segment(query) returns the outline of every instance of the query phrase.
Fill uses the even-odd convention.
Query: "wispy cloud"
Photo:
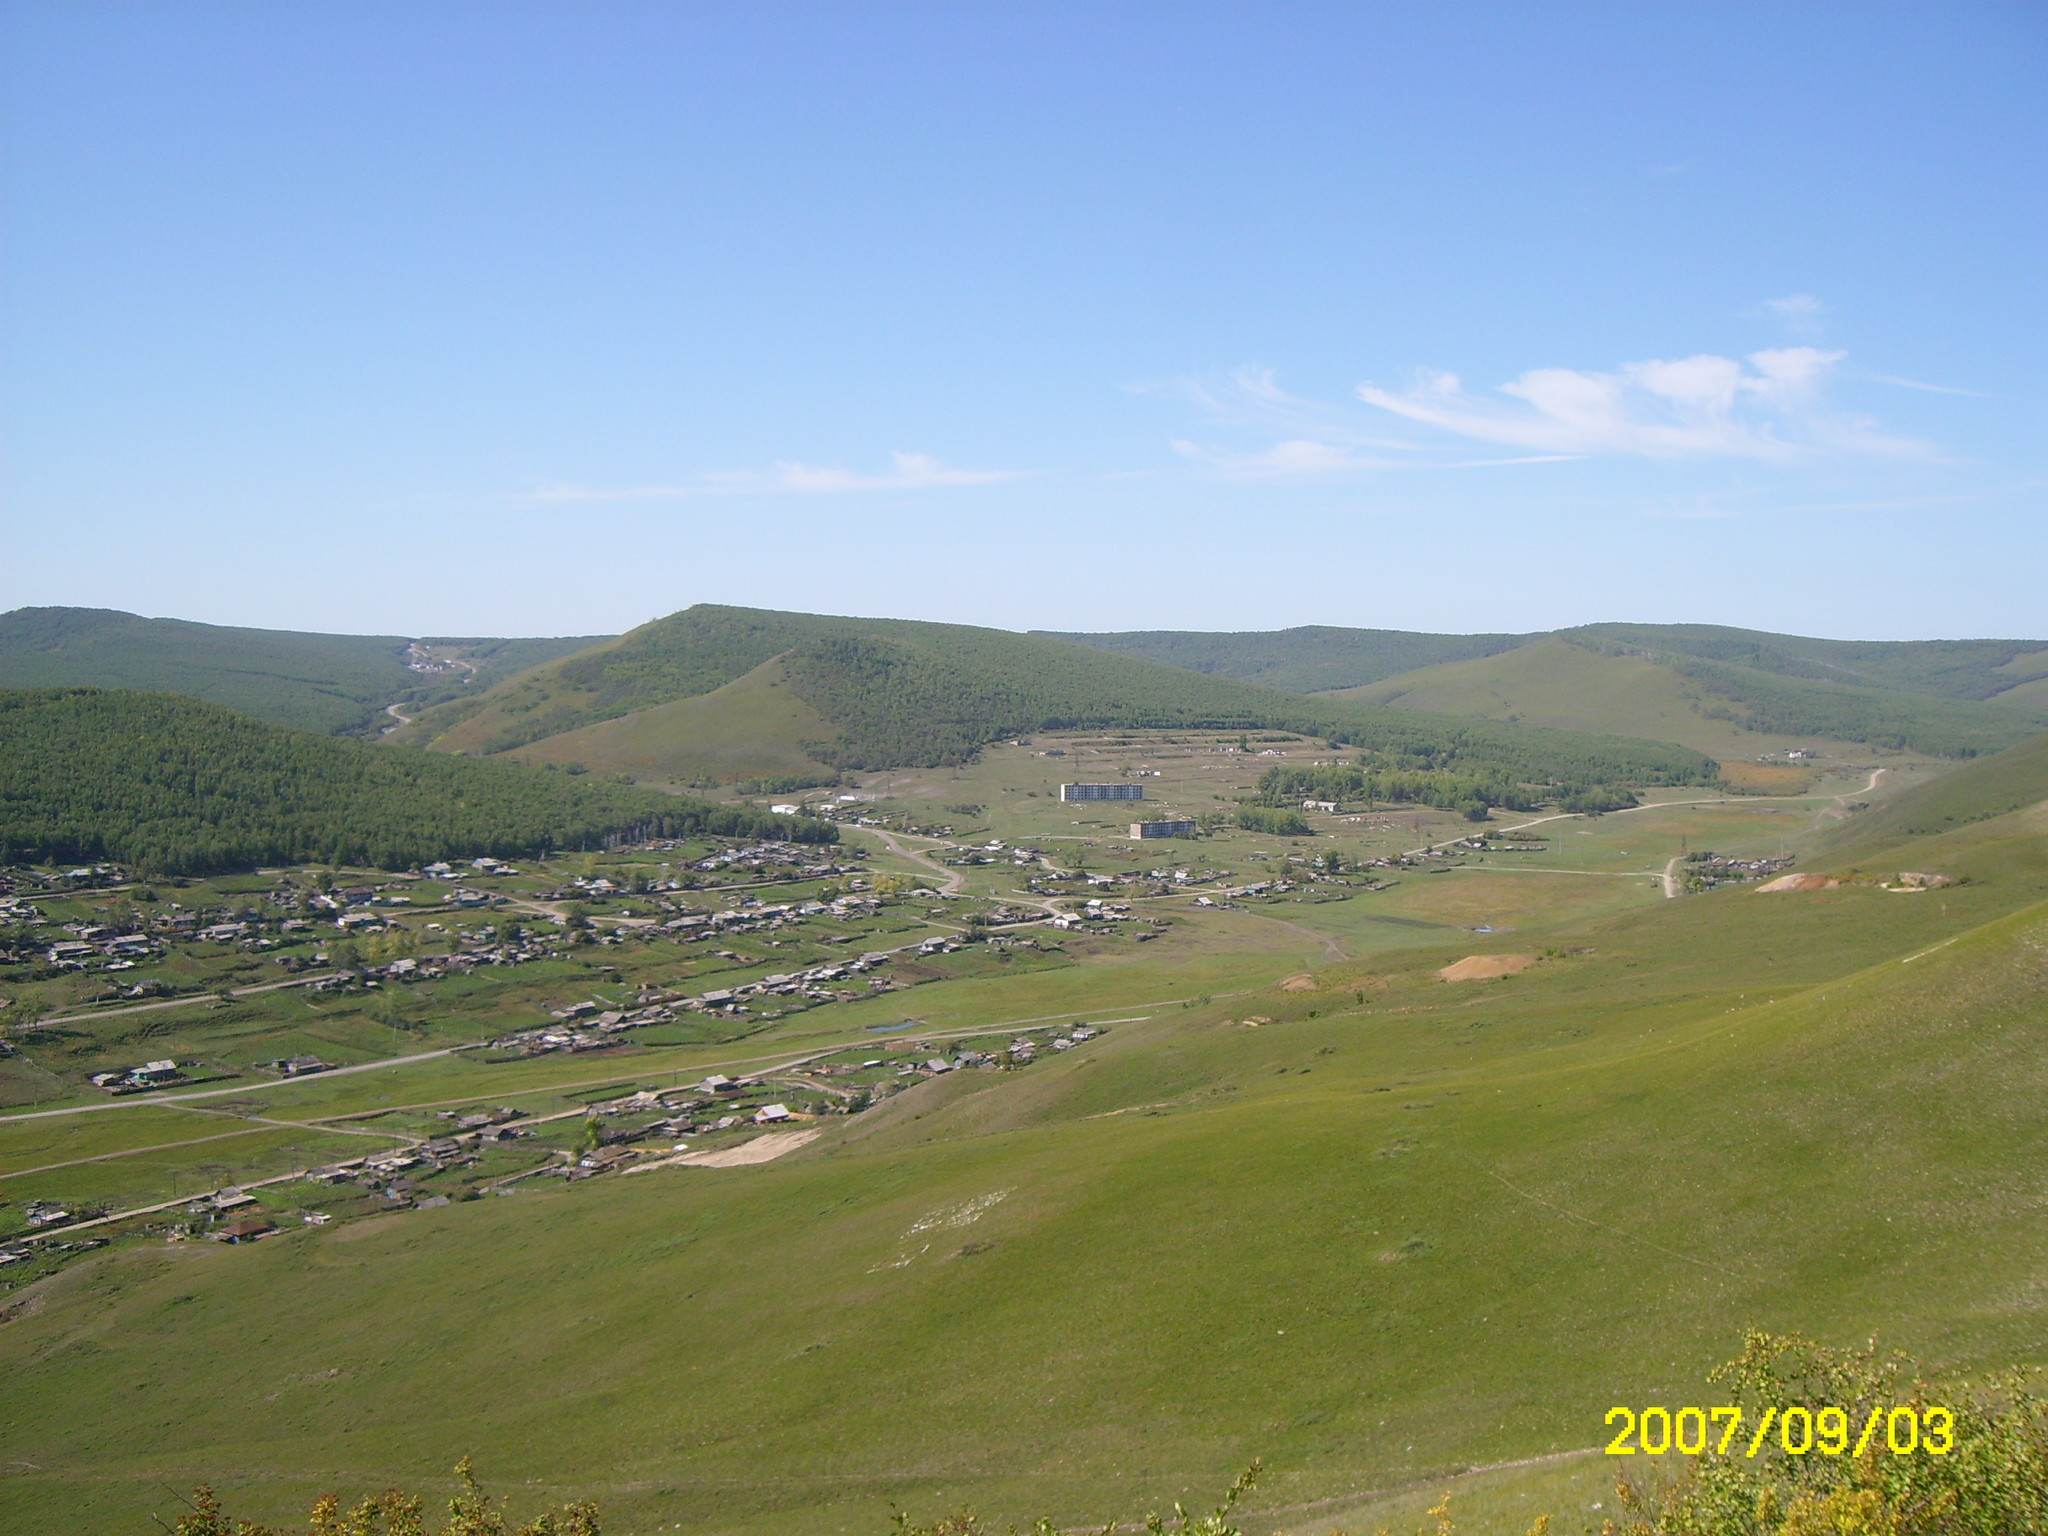
[[[1885,434],[1867,419],[1830,411],[1821,399],[1824,380],[1844,355],[1803,346],[1754,352],[1742,360],[1712,355],[1628,363],[1609,373],[1550,367],[1527,372],[1498,389],[1508,401],[1468,394],[1455,374],[1431,373],[1405,392],[1363,383],[1356,392],[1361,401],[1409,421],[1461,437],[1549,454],[1614,455],[1658,458],[1718,456],[1777,461],[1830,453],[1891,457],[1926,457],[1933,451],[1926,443]]]
[[[1981,391],[1927,382],[1899,376],[1883,375],[1867,375],[1870,381],[1922,392],[1974,398],[1993,398],[1988,394]]]
[[[1432,456],[1427,444],[1373,430],[1373,423],[1349,402],[1331,404],[1293,395],[1280,387],[1273,369],[1247,364],[1221,379],[1181,379],[1145,390],[1176,395],[1197,407],[1213,426],[1248,442],[1225,448],[1178,437],[1169,441],[1173,451],[1205,473],[1219,479],[1261,481],[1330,481],[1373,471],[1409,469],[1454,463]],[[1464,461],[1470,463],[1530,462],[1519,460]]]
[[[913,490],[981,485],[1021,478],[1023,472],[975,470],[950,466],[927,454],[896,452],[888,472],[865,473],[836,466],[816,466],[794,461],[778,461],[766,471],[728,471],[707,473],[695,481],[679,484],[608,488],[569,484],[548,485],[523,495],[519,500],[545,503],[667,501],[710,496],[787,494],[814,495]]]
[[[1816,337],[1821,333],[1829,306],[1815,296],[1802,292],[1764,301],[1748,313],[1753,317],[1775,320],[1793,335],[1807,338]]]

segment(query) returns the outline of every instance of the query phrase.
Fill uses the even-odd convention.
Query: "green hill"
[[[12,860],[77,862],[109,859],[153,871],[186,873],[305,861],[403,868],[453,856],[511,856],[601,844],[610,834],[675,835],[694,830],[770,831],[829,840],[830,828],[722,808],[518,765],[405,752],[276,727],[207,703],[170,694],[82,689],[0,691],[0,865]]]
[[[1161,662],[1202,673],[1235,678],[1296,692],[1315,692],[1354,687],[1415,669],[1507,652],[1538,637],[1528,634],[1449,635],[1327,626],[1304,626],[1276,632],[1211,633],[1167,631],[1096,633],[1036,631],[1032,633]]]
[[[1998,753],[1978,759],[1929,782],[1913,787],[1856,819],[1833,852],[1837,860],[1855,853],[1900,847],[1914,839],[1934,838],[2004,818],[2048,802],[2048,733]]]
[[[1588,640],[1577,632],[1540,638],[1525,646],[1482,658],[1439,665],[1319,697],[1676,741],[1726,761],[1816,741],[1857,742],[1948,757],[1967,757],[2001,750],[2048,725],[2047,717],[2028,711],[1913,692],[1817,681],[1665,652],[1651,652]]]
[[[1684,656],[1783,676],[1977,701],[1992,700],[2036,706],[2048,673],[2048,640],[1838,641],[1714,626],[1601,623],[1552,632],[1618,653],[1636,651]],[[1065,639],[1215,674],[1301,691],[1327,691],[1358,687],[1426,667],[1499,654],[1544,638],[1541,633],[1460,635],[1310,626],[1274,632],[1215,633],[1164,631],[1059,635]]]
[[[1603,645],[1677,654],[1792,678],[1896,690],[1969,701],[1991,700],[2030,680],[2048,676],[2048,642],[2030,640],[1843,641],[1776,634],[1709,625],[1643,625],[1603,623],[1563,631],[1567,636]]]
[[[423,704],[467,688],[480,691],[505,676],[591,645],[594,637],[547,639],[477,639],[336,635],[215,626],[97,609],[23,608],[0,615],[0,687],[87,686],[181,693],[218,703],[273,723],[328,732],[364,730],[391,705]]]
[[[793,742],[818,766],[850,769],[959,763],[990,742],[1037,730],[1141,727],[1295,731],[1375,751],[1422,767],[1488,766],[1530,782],[1703,783],[1714,771],[1704,757],[1677,747],[1477,720],[1431,720],[1409,712],[1311,698],[1050,639],[968,626],[786,614],[701,605],[502,684],[484,696],[427,713],[401,739],[483,755],[557,741],[537,755],[575,754],[591,766],[664,765],[673,773],[713,752],[744,759],[758,692],[740,691],[703,710],[655,714],[663,706],[710,696],[776,658],[781,675],[759,686],[786,688],[792,700],[763,751],[786,752],[798,713],[820,722],[817,735]],[[609,734],[592,728],[630,715],[635,725]],[[596,755],[609,744],[618,757]]]
[[[519,761],[564,766],[579,763],[652,781],[728,783],[778,778],[826,780],[833,772],[806,747],[832,737],[832,724],[788,687],[783,662],[772,658],[716,689],[545,738],[505,754]]]

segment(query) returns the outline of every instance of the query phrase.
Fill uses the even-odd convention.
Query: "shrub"
[[[449,1502],[447,1520],[438,1526],[435,1536],[601,1536],[597,1506],[578,1502],[545,1512],[532,1521],[514,1528],[477,1483],[467,1456],[456,1469],[464,1488]],[[429,1536],[422,1499],[393,1488],[367,1498],[345,1510],[338,1495],[328,1494],[317,1501],[309,1513],[308,1536]],[[262,1526],[225,1516],[212,1488],[200,1487],[189,1502],[192,1510],[174,1526],[174,1536],[289,1536],[282,1528]]]
[[[1238,826],[1246,830],[1280,836],[1308,836],[1312,829],[1299,811],[1255,806],[1246,806],[1239,809],[1236,816]]]
[[[1636,1485],[1623,1476],[1616,1487],[1626,1518],[1606,1525],[1607,1536],[2006,1536],[2048,1530],[2048,1402],[2031,1394],[2014,1377],[1977,1386],[1963,1381],[1934,1384],[1916,1378],[1904,1357],[1881,1358],[1875,1349],[1839,1352],[1801,1338],[1749,1331],[1741,1356],[1712,1372],[1710,1380],[1728,1385],[1748,1424],[1770,1410],[1842,1408],[1852,1425],[1862,1425],[1874,1409],[1943,1407],[1953,1413],[1953,1447],[1945,1454],[1892,1455],[1881,1433],[1862,1455],[1702,1455],[1662,1486]]]

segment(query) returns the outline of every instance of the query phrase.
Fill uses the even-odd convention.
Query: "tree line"
[[[117,862],[145,872],[205,874],[265,864],[313,862],[401,869],[453,857],[525,857],[557,850],[599,848],[621,840],[706,834],[828,843],[838,836],[828,823],[685,799],[518,765],[380,747],[274,726],[180,695],[78,688],[0,691],[0,862]]]

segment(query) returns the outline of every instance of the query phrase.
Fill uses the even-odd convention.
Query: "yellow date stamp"
[[[1749,1425],[1743,1408],[1731,1407],[1615,1407],[1605,1415],[1608,1427],[1621,1426],[1605,1448],[1608,1455],[1737,1455],[1753,1458],[1773,1448],[1787,1455],[1862,1456],[1876,1444],[1898,1457],[1916,1454],[1946,1455],[1954,1445],[1954,1414],[1945,1406],[1875,1406],[1864,1416],[1838,1406],[1767,1408]]]

